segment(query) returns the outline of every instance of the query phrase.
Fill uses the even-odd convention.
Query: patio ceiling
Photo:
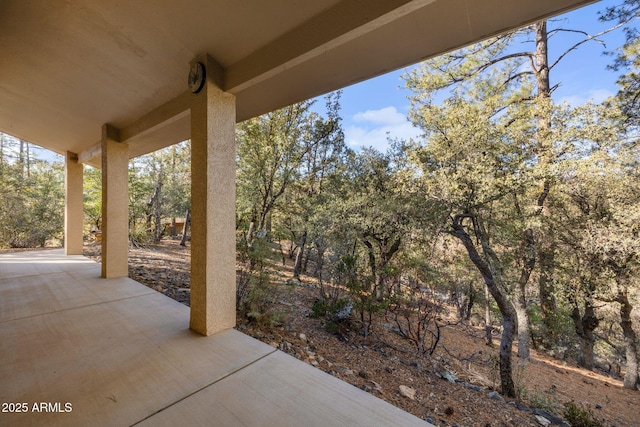
[[[97,165],[102,124],[108,123],[120,130],[121,141],[129,143],[129,155],[133,157],[190,138],[187,78],[190,63],[198,54],[207,53],[218,62],[224,71],[224,89],[236,96],[239,121],[370,78],[482,39],[591,2],[587,0],[249,0],[238,1],[218,0],[140,0],[136,1],[70,0],[3,0],[0,5],[0,130],[62,154],[68,151],[79,154],[81,161]]]

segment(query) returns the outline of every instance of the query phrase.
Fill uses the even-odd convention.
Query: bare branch
[[[615,30],[625,25],[621,23],[600,32],[594,35],[585,37],[586,38],[576,43],[568,49],[566,50],[550,65],[549,70],[553,69],[564,57],[572,51],[577,49],[580,46],[590,41],[595,41],[599,43],[604,46],[606,46],[604,42],[597,38]],[[574,30],[560,29],[556,29],[555,32],[560,31],[570,32],[574,32],[582,34],[587,34],[580,31]]]

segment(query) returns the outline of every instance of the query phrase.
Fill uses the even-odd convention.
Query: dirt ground
[[[282,285],[273,308],[280,316],[279,322],[269,326],[259,325],[244,318],[238,318],[238,329],[309,364],[368,392],[436,425],[449,426],[532,426],[541,425],[534,415],[535,408],[561,417],[565,408],[564,403],[572,401],[601,421],[604,426],[640,426],[640,392],[624,389],[620,378],[614,378],[547,357],[533,351],[530,363],[515,358],[514,377],[519,394],[519,401],[489,395],[498,380],[496,367],[497,349],[486,346],[483,338],[484,330],[460,323],[443,328],[441,343],[432,357],[420,355],[394,329],[387,319],[378,318],[372,332],[367,338],[353,331],[337,335],[326,330],[322,320],[309,317],[313,303],[319,295],[315,279],[303,276],[300,282],[290,280],[292,267],[288,264],[276,273]],[[164,240],[160,244],[144,249],[130,249],[129,271],[132,278],[187,305],[189,300],[189,247],[180,247],[177,241]],[[99,259],[99,246],[92,244],[85,247],[85,255]],[[405,397],[400,393],[401,385],[416,391],[413,397]]]

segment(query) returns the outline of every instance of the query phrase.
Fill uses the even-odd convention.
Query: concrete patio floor
[[[118,426],[142,425],[151,426],[426,426],[430,424],[261,342],[233,329],[208,337],[203,337],[189,330],[189,308],[128,278],[100,279],[100,265],[82,256],[65,256],[61,249],[0,254],[0,426],[80,426],[95,425]]]

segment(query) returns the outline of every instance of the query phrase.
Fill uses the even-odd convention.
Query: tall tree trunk
[[[161,238],[164,233],[164,227],[162,223],[162,188],[163,184],[162,181],[159,181],[158,186],[158,193],[154,203],[154,218],[155,224],[154,241],[159,242]]]
[[[513,302],[517,317],[518,343],[518,357],[526,360],[530,360],[530,343],[531,339],[529,315],[527,310],[526,299],[526,288],[536,263],[536,258],[535,254],[536,250],[533,232],[532,228],[526,228],[523,233],[523,238],[520,253],[520,257],[522,264],[520,275],[517,283]],[[525,222],[524,216],[519,204],[516,196],[514,194],[514,204],[519,217]]]
[[[27,178],[30,178],[31,162],[30,147],[29,143],[26,143],[26,166]]]
[[[20,180],[24,179],[25,175],[25,146],[26,142],[20,139],[19,142],[19,155],[18,162],[20,170],[21,175],[20,176]]]
[[[161,195],[163,183],[161,177],[157,183],[152,196],[147,203],[146,214],[146,226],[148,231],[152,234],[154,241],[159,241],[162,233],[161,214]]]
[[[548,56],[548,37],[546,21],[544,20],[534,24],[535,40],[536,45],[535,60],[535,70],[537,85],[538,95],[545,98],[551,98],[551,91],[549,73],[550,72]],[[548,117],[540,117],[539,119],[544,121],[549,124],[551,123]]]
[[[186,246],[187,235],[190,222],[191,219],[190,208],[188,208],[185,215],[185,219],[182,236],[180,244],[182,246]]]
[[[465,230],[462,224],[462,220],[466,218],[472,219],[474,223],[474,229],[482,241],[483,251],[488,247],[488,243],[477,225],[477,219],[469,215],[456,215],[453,221],[451,234],[459,239],[465,247],[471,260],[480,272],[486,285],[497,304],[503,317],[503,330],[499,353],[500,367],[501,386],[503,394],[509,397],[516,397],[515,386],[512,375],[512,347],[515,336],[516,328],[516,316],[514,308],[511,302],[507,296],[502,290],[496,279],[490,266],[478,252],[473,241]],[[496,255],[489,255],[490,258]]]
[[[640,348],[637,335],[633,327],[631,315],[632,307],[628,298],[627,289],[618,293],[617,301],[620,303],[620,314],[621,320],[620,325],[622,329],[625,343],[626,369],[624,380],[624,387],[630,389],[636,389],[640,384],[640,369],[638,357],[640,353]]]
[[[298,250],[294,266],[293,278],[299,279],[300,274],[301,272],[303,259],[305,252],[307,236],[307,230],[305,229],[302,233]]]
[[[554,342],[553,332],[555,328],[554,314],[556,310],[556,304],[554,296],[554,278],[556,245],[554,233],[552,227],[547,227],[543,230],[539,230],[538,240],[539,244],[537,257],[540,273],[538,283],[541,310],[547,341]],[[535,60],[538,98],[543,105],[551,101],[551,88],[549,75],[548,44],[548,37],[546,21],[540,21],[534,25],[536,45]],[[550,118],[547,114],[539,114],[538,119],[538,126],[537,133],[539,162],[545,168],[550,167],[554,161],[553,149],[550,139],[552,125]],[[543,218],[543,222],[548,224],[551,214],[547,198],[553,185],[552,176],[544,176],[543,188],[538,197],[537,202],[540,214]]]
[[[544,330],[545,341],[547,345],[554,345],[557,340],[555,331],[557,330],[556,308],[554,278],[556,245],[554,232],[549,228],[539,236],[540,242],[538,252],[539,275],[538,286],[540,298],[540,307]]]

